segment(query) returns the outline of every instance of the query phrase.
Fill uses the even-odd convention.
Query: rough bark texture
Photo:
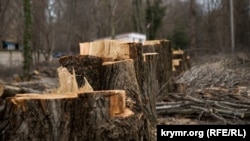
[[[160,93],[165,94],[168,92],[170,85],[172,77],[172,53],[170,41],[165,40],[161,40],[159,45],[156,45],[155,49],[158,54],[159,52],[159,56],[157,62],[157,68],[156,72],[158,81],[159,83],[159,87],[161,91]]]
[[[98,141],[121,140],[141,140],[143,135],[141,130],[143,126],[141,119],[141,114],[137,113],[135,115],[131,114],[126,117],[110,117],[110,97],[114,95],[114,91],[97,91],[76,95],[67,96],[57,95],[48,95],[44,96],[38,95],[26,95],[23,97],[8,98],[6,102],[4,110],[1,111],[0,120],[0,140],[56,140],[65,141],[74,140],[85,141],[94,140]]]
[[[81,94],[79,99],[75,106],[79,107],[79,108],[74,108],[74,115],[72,115],[74,121],[73,125],[74,139],[79,140],[94,140],[98,141],[121,140],[127,141],[131,140],[141,140],[143,136],[141,129],[143,126],[141,119],[141,114],[137,113],[134,115],[126,118],[122,118],[114,117],[110,118],[108,108],[102,108],[109,104],[102,92],[98,92],[96,93],[91,93]],[[83,105],[83,108],[80,108],[80,104]],[[81,124],[82,125],[86,128],[82,128]]]
[[[142,111],[141,98],[139,86],[137,81],[133,61],[132,59],[128,59],[128,60],[112,62],[107,62],[103,64],[102,71],[102,79],[101,77],[102,90],[112,90],[116,89],[125,90],[127,98],[131,98],[131,100],[135,102],[135,105],[132,107],[131,108],[137,112],[141,112]]]
[[[155,98],[155,94],[153,91],[157,83],[153,85],[151,84],[157,81],[155,76],[155,71],[156,67],[154,66],[155,62],[154,57],[146,55],[147,61],[149,61],[141,64],[142,68],[140,72],[141,74],[140,79],[142,83],[141,88],[138,84],[138,80],[136,79],[136,75],[134,65],[134,61],[131,59],[122,61],[112,62],[108,62],[104,63],[103,70],[102,85],[102,89],[124,89],[126,92],[127,99],[130,99],[135,102],[134,105],[130,103],[126,104],[131,106],[130,108],[137,113],[143,113],[143,116],[141,117],[141,121],[137,121],[143,125],[141,131],[143,132],[144,140],[153,140],[154,136],[152,131],[153,131],[156,125],[156,117]],[[146,71],[142,71],[143,68]]]
[[[167,40],[153,40],[151,41],[146,41],[141,48],[142,53],[158,53],[156,63],[156,72],[159,88],[155,93],[164,95],[164,94],[168,93],[171,87],[172,79],[172,55],[171,42]],[[140,65],[143,65],[143,58],[140,59],[137,59],[137,61],[139,65],[138,69],[136,72],[138,73],[139,79],[138,79],[141,83],[138,83],[141,85],[143,81],[143,80],[140,79],[141,76],[141,78],[145,77],[140,73],[143,72],[143,67]],[[141,47],[136,47],[139,48]]]
[[[102,62],[102,58],[100,57],[91,56],[85,55],[87,56],[80,55],[78,56],[65,56],[59,59],[59,61],[62,66],[67,68],[72,75],[72,73],[73,68],[74,68],[76,76],[77,84],[78,82],[78,87],[82,87],[84,84],[84,77],[85,77],[93,88],[95,90],[100,90],[100,74]]]
[[[156,120],[157,117],[156,112],[156,105],[155,107],[156,99],[156,92],[159,90],[157,77],[156,73],[156,69],[157,61],[158,54],[154,54],[150,53],[152,54],[144,54],[145,60],[143,63],[143,74],[144,74],[142,87],[141,94],[143,103],[145,110],[144,114],[145,113],[149,120],[151,125],[154,126],[156,126],[157,121]]]
[[[6,100],[5,108],[1,111],[0,118],[0,140],[6,141],[9,140],[23,141],[28,140],[61,140],[63,141],[70,140],[71,113],[72,109],[72,102],[76,100],[74,98],[60,99],[30,99],[14,100],[14,103],[12,97]]]
[[[143,51],[142,44],[140,43],[129,43],[130,49],[129,48],[130,54],[130,58],[134,60],[134,66],[136,74],[136,76],[140,89],[142,85],[142,82],[143,84],[141,77],[142,79],[143,74],[141,70],[143,69],[143,63],[142,65],[143,59],[143,55],[142,57]]]

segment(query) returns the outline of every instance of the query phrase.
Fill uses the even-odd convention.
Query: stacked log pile
[[[110,40],[108,41],[104,40],[93,42],[80,44],[81,55],[72,56],[63,56],[59,61],[63,68],[58,68],[60,87],[52,93],[44,94],[35,94],[30,93],[24,94],[18,94],[13,97],[9,97],[5,99],[0,110],[0,121],[1,140],[26,140],[43,138],[46,140],[156,140],[154,132],[157,123],[156,118],[156,93],[162,87],[166,88],[166,84],[172,72],[171,51],[169,41],[166,40],[154,41],[150,44],[155,50],[151,52],[144,53],[144,45],[141,43],[126,43]]]

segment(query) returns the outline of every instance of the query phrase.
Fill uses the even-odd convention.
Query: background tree
[[[162,5],[162,1],[160,0],[152,0],[154,1],[147,0],[146,17],[146,21],[147,27],[146,25],[147,31],[147,39],[151,40],[156,38],[156,34],[162,23],[162,20],[165,14],[166,7]]]
[[[145,5],[142,0],[132,0],[133,13],[132,14],[133,27],[135,32],[141,33],[145,34],[145,8],[144,4]]]
[[[0,3],[0,16],[1,20],[0,25],[0,39],[3,40],[5,33],[6,35],[6,31],[8,28],[7,29],[8,24],[7,24],[9,21],[10,20],[7,15],[8,15],[7,11],[10,4],[9,5],[10,1],[8,0],[1,0]],[[2,45],[1,43],[1,47],[2,49]]]
[[[23,76],[24,80],[29,80],[30,78],[30,70],[32,63],[32,52],[31,48],[32,32],[32,8],[30,0],[25,0],[23,1],[24,19],[24,27],[23,44],[23,56],[24,60],[23,65]]]
[[[65,0],[45,0],[41,1],[32,1],[33,10],[32,14],[33,20],[33,31],[31,40],[35,57],[34,59],[36,63],[40,62],[39,57],[41,59],[45,58],[47,62],[51,61],[52,54],[56,52],[64,52],[69,54],[72,52],[79,53],[79,42],[85,42],[125,33],[132,32],[137,32],[146,34],[148,40],[162,38],[171,39],[174,47],[188,49],[192,47],[196,49],[216,50],[218,52],[226,52],[231,50],[230,45],[230,20],[229,1],[215,0],[133,0],[128,1],[120,0],[75,0],[71,1]],[[21,9],[20,5],[22,1],[16,1],[0,0],[0,15],[1,19],[0,26],[0,37],[2,41],[7,40],[14,40],[18,42],[24,42],[23,34],[24,31],[23,18],[20,14]],[[250,9],[250,0],[242,0],[240,1],[234,1],[235,29],[235,41],[236,49],[248,49],[250,42]]]
[[[235,40],[237,47],[236,49],[239,50],[246,50],[246,47],[250,45],[250,0],[243,0],[239,1],[233,1],[234,3],[234,7],[235,31],[236,31],[235,35],[236,39]]]
[[[197,48],[196,45],[196,1],[194,0],[190,0],[190,48],[193,49]]]

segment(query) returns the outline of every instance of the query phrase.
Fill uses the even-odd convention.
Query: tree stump
[[[102,62],[103,62],[101,57],[92,56],[88,55],[80,55],[76,56],[65,56],[60,58],[59,61],[62,66],[67,68],[72,75],[73,71],[73,67],[74,68],[78,85],[79,88],[83,86],[85,84],[84,81],[84,77],[85,77],[93,88],[95,90],[100,90],[100,79]]]
[[[76,95],[46,95],[31,94],[27,95],[24,95],[20,97],[15,97],[6,99],[5,105],[3,109],[0,114],[0,140],[14,140],[18,141],[29,140],[61,140],[63,141],[70,140],[70,136],[71,128],[70,130],[71,123],[71,119],[72,103],[76,100]]]
[[[80,93],[78,101],[74,105],[80,107],[81,104],[83,108],[75,108],[72,116],[74,121],[72,127],[73,125],[74,139],[77,140],[98,140],[96,141],[122,140],[126,141],[133,140],[141,140],[143,137],[142,131],[143,124],[140,114],[138,113],[133,114],[128,108],[125,107],[124,114],[118,115],[113,116],[115,117],[110,117],[110,112],[108,108],[103,108],[110,104],[106,97],[111,93],[108,91],[99,91],[97,92],[93,92],[81,94]],[[81,127],[84,126],[84,128]]]
[[[180,75],[183,72],[188,71],[186,70],[190,69],[191,65],[190,67],[190,62],[189,58],[190,59],[186,52],[182,50],[178,49],[179,50],[173,50],[172,56],[173,58],[172,62],[173,66],[173,75],[176,76]]]
[[[131,98],[132,101],[136,103],[132,106],[131,109],[137,111],[135,112],[140,112],[142,111],[141,98],[139,86],[137,81],[133,61],[132,59],[128,59],[128,60],[119,61],[105,62],[103,63],[102,72],[103,73],[101,78],[102,90],[111,90],[118,89],[125,90],[126,92],[127,98]]]
[[[0,120],[0,140],[60,140],[64,141],[73,140],[85,141],[94,140],[101,141],[118,140],[141,140],[143,137],[143,123],[141,113],[135,113],[128,108],[126,108],[125,101],[125,91],[121,90],[110,90],[106,91],[97,91],[71,95],[45,94],[44,95],[38,94],[27,94],[17,95],[16,97],[8,98],[5,103],[5,108],[1,111]]]
[[[157,121],[156,108],[156,93],[159,89],[156,71],[156,69],[158,53],[145,53],[143,54],[144,58],[143,67],[144,67],[143,72],[144,76],[143,79],[142,92],[141,92],[143,104],[145,105],[147,117],[148,117],[152,126],[156,126]]]
[[[171,86],[172,80],[172,55],[171,42],[168,40],[153,40],[151,41],[146,41],[143,45],[147,47],[145,48],[149,48],[148,46],[154,46],[149,49],[147,49],[147,53],[150,53],[148,52],[153,51],[152,48],[154,49],[156,53],[160,54],[158,56],[156,70],[157,78],[159,86],[159,91],[156,93],[160,94],[164,94],[168,93]],[[153,53],[155,53],[154,52],[150,52]]]

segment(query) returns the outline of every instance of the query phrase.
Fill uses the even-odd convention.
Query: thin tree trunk
[[[195,49],[197,48],[196,45],[196,8],[195,4],[196,6],[196,1],[194,0],[190,0],[190,21],[191,19],[190,26],[190,31],[191,29],[190,34],[191,32],[190,37],[191,41],[190,46],[191,49]]]

